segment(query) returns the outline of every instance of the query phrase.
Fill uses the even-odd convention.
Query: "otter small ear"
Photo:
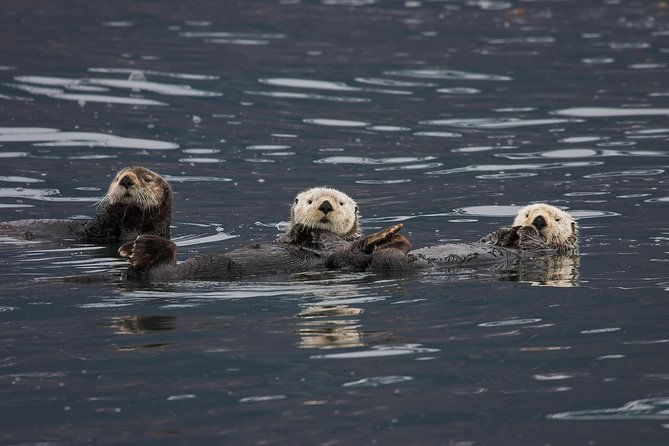
[[[358,206],[355,206],[355,213],[358,213],[359,211],[359,210]]]
[[[296,205],[298,203],[299,199],[296,198],[294,202]]]
[[[571,224],[571,228],[573,234],[576,230],[576,223],[572,221]]]

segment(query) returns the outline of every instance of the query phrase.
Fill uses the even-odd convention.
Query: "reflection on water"
[[[111,325],[115,330],[115,334],[142,334],[142,333],[177,329],[176,328],[176,317],[170,316],[121,316],[113,318]]]
[[[355,317],[362,313],[364,309],[345,306],[318,306],[314,307],[308,307],[298,313],[297,317],[305,320],[298,325],[297,331],[300,338],[299,347],[304,348],[347,348],[363,346],[362,335],[358,319],[332,319],[343,317]]]

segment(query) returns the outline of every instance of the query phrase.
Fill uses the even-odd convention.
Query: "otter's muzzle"
[[[123,187],[127,189],[133,185],[134,184],[131,178],[127,175],[125,175],[119,182],[119,184]]]
[[[318,209],[326,215],[330,212],[334,210],[334,209],[331,204],[328,200],[324,200],[320,205]]]
[[[532,227],[533,225],[537,230],[541,230],[547,226],[547,223],[544,217],[540,215],[535,218],[532,223]]]

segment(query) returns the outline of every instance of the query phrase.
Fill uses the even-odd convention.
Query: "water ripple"
[[[463,167],[450,169],[426,172],[426,174],[433,175],[443,175],[468,172],[477,172],[498,171],[502,172],[510,170],[543,170],[567,168],[578,167],[585,167],[601,165],[604,163],[603,162],[595,161],[588,162],[584,161],[582,162],[545,163],[527,164],[503,165],[499,164],[481,165],[471,165]]]
[[[627,177],[650,176],[663,174],[666,171],[662,169],[638,169],[640,170],[617,171],[596,173],[583,176],[586,178],[599,178],[622,177]]]
[[[135,149],[160,150],[168,150],[180,148],[178,144],[171,143],[160,141],[144,139],[122,137],[109,134],[86,132],[63,132],[58,129],[44,128],[14,127],[5,127],[0,129],[0,142],[34,142],[36,146],[78,146],[124,148]]]
[[[420,131],[412,133],[417,136],[422,136],[442,138],[459,138],[463,136],[461,133],[451,132],[424,131]]]
[[[547,125],[574,122],[582,122],[579,120],[554,118],[538,119],[499,118],[473,118],[471,119],[438,119],[421,121],[420,124],[427,125],[440,125],[469,128],[484,129],[502,129],[528,126]]]
[[[539,318],[531,318],[529,319],[515,319],[505,320],[486,322],[478,324],[478,326],[483,327],[494,327],[507,326],[524,325],[539,322],[543,320]]]
[[[521,153],[510,153],[496,154],[493,156],[504,158],[511,160],[521,160],[547,158],[556,159],[591,158],[592,157],[630,157],[634,156],[659,157],[664,157],[669,156],[669,152],[657,151],[628,151],[606,150],[582,149],[562,149],[558,150],[552,150],[543,152]]]
[[[481,90],[473,88],[461,87],[452,87],[448,88],[440,88],[436,90],[438,93],[453,94],[476,94],[481,93]]]
[[[422,353],[428,353],[439,352],[441,349],[421,347],[421,344],[405,344],[401,345],[375,346],[368,350],[318,355],[311,356],[311,358],[318,359],[351,359],[372,358],[403,355]]]
[[[439,85],[435,83],[423,82],[405,81],[392,79],[380,78],[355,78],[355,81],[358,82],[373,85],[385,86],[394,87],[435,87]]]
[[[511,77],[501,75],[478,73],[456,70],[435,68],[433,69],[413,69],[388,71],[384,72],[385,75],[409,77],[419,78],[436,79],[463,80],[503,81],[512,81]]]
[[[334,156],[315,160],[314,163],[325,164],[348,164],[373,165],[418,162],[433,160],[437,158],[431,156],[423,157],[404,157],[382,158],[356,157],[352,156]]]
[[[384,93],[402,95],[411,95],[411,91],[388,89],[379,89],[355,87],[341,82],[296,78],[260,78],[258,81],[263,84],[280,87],[286,87],[304,89],[313,89],[331,91],[354,92],[369,92]]]
[[[343,383],[341,387],[376,387],[382,385],[388,385],[401,383],[411,381],[414,379],[410,376],[392,375],[388,376],[379,376],[359,379],[359,380]]]
[[[19,76],[15,77],[15,81],[32,84],[68,88],[87,86],[99,86],[124,89],[128,89],[134,91],[146,91],[162,95],[175,96],[212,97],[221,96],[223,93],[195,89],[187,85],[168,84],[148,81],[143,78],[143,74],[137,76],[138,71],[132,71],[129,79],[86,78],[79,79],[39,76]]]
[[[162,76],[165,77],[189,80],[216,80],[220,79],[220,76],[214,75],[206,75],[185,73],[165,72],[164,71],[148,70],[143,69],[140,71],[146,75]],[[115,68],[90,68],[86,71],[101,73],[110,73],[127,74],[129,75],[138,71],[137,69]]]
[[[311,124],[326,126],[337,127],[366,127],[372,124],[368,122],[359,121],[322,118],[304,118],[303,122]]]
[[[639,116],[669,115],[669,108],[629,108],[597,107],[579,107],[575,108],[560,109],[552,112],[554,114],[563,116],[580,117],[616,117]]]
[[[81,94],[65,93],[64,89],[39,87],[19,84],[5,84],[9,86],[32,94],[45,96],[50,98],[74,101],[81,103],[92,102],[96,102],[112,104],[135,105],[140,105],[147,106],[151,105],[162,106],[167,105],[167,103],[155,100],[130,97],[124,97],[105,95]]]
[[[44,180],[27,177],[17,176],[0,176],[0,182],[26,183],[33,183],[44,182]]]
[[[274,86],[298,88],[327,90],[336,91],[362,91],[363,88],[353,87],[341,82],[337,82],[316,80],[293,78],[262,78],[257,81],[263,84]]]
[[[665,420],[669,419],[669,397],[657,397],[630,401],[626,403],[621,407],[589,410],[562,412],[548,415],[546,418],[556,420]]]
[[[288,92],[280,91],[269,92],[261,91],[245,91],[246,94],[260,96],[272,97],[276,98],[295,99],[322,100],[327,101],[338,102],[361,103],[371,102],[371,99],[356,97],[336,96],[307,93]]]

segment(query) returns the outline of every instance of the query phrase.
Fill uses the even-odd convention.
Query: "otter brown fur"
[[[307,190],[298,194],[291,209],[291,220],[288,231],[273,242],[259,243],[221,254],[199,255],[176,264],[176,244],[161,237],[144,235],[120,247],[119,253],[130,260],[131,266],[127,273],[129,279],[146,278],[154,280],[178,280],[183,279],[224,280],[238,277],[325,270],[327,256],[331,253],[355,246],[354,251],[371,252],[382,247],[383,243],[398,244],[405,238],[395,237],[400,227],[361,239],[358,218],[358,206],[349,196],[335,189],[318,187]]]
[[[172,206],[172,191],[167,181],[158,174],[144,167],[132,166],[120,170],[112,181],[107,192],[98,203],[100,207],[91,220],[65,220],[49,219],[23,220],[0,222],[0,232],[1,236],[31,240],[71,240],[84,243],[112,244],[132,240],[142,234],[151,234],[169,238]]]

